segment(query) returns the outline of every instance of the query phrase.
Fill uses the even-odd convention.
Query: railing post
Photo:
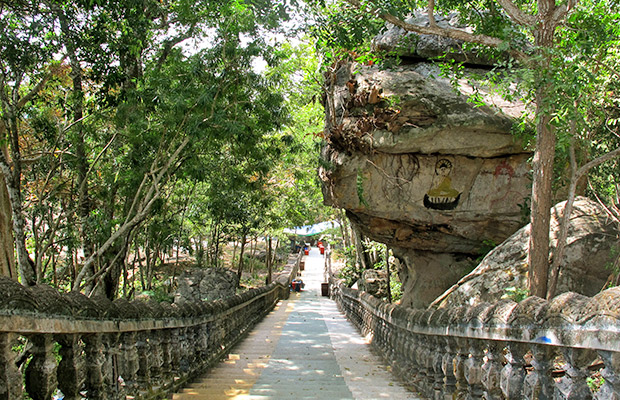
[[[171,331],[170,335],[171,339],[177,345],[171,346],[170,350],[171,364],[172,371],[175,376],[179,375],[181,370],[182,350],[181,333],[183,328],[176,328]]]
[[[196,333],[197,349],[196,354],[198,354],[201,359],[207,356],[209,347],[209,332],[207,328],[206,324],[202,324],[196,327]]]
[[[117,399],[125,399],[125,385],[121,381],[122,379],[120,373],[121,368],[120,363],[121,360],[120,355],[121,353],[119,340],[121,335],[118,333],[109,333],[103,336],[106,359],[106,363],[104,365],[104,375],[106,378],[104,382],[111,397]]]
[[[90,334],[84,336],[83,340],[85,344],[85,357],[86,375],[85,386],[87,393],[87,398],[90,400],[106,400],[110,398],[104,384],[105,379],[104,370],[105,361],[104,346],[102,339],[103,334]]]
[[[406,340],[406,345],[408,364],[408,374],[407,381],[414,382],[418,379],[420,368],[420,362],[417,351],[421,335],[414,333],[414,329],[417,324],[419,313],[413,311],[406,313],[407,319],[407,329],[410,333]]]
[[[443,336],[444,344],[444,349],[442,359],[442,371],[444,376],[443,387],[443,399],[447,400],[451,400],[456,392],[456,383],[457,381],[454,372],[454,364],[453,364],[455,357],[456,342],[453,337],[447,336]]]
[[[400,374],[404,376],[408,376],[410,371],[410,361],[408,348],[409,346],[407,338],[408,335],[404,329],[397,326],[395,334],[397,335],[396,340],[394,347],[394,351],[395,361],[391,364],[398,369]]]
[[[469,351],[470,355],[464,364],[464,375],[468,385],[468,393],[466,397],[467,400],[479,399],[483,397],[482,374],[482,370],[484,353],[483,342],[475,339],[468,339],[467,341],[469,345]]]
[[[548,400],[553,398],[553,387],[551,375],[552,364],[549,360],[553,361],[554,350],[546,345],[539,344],[531,346],[532,360],[531,358],[532,371],[525,377],[524,381],[523,398],[529,400]]]
[[[125,383],[125,387],[128,392],[135,395],[138,391],[137,373],[139,369],[139,358],[138,351],[136,347],[136,332],[130,331],[132,332],[126,332],[122,334],[120,340],[121,358],[119,372]]]
[[[174,346],[172,342],[172,330],[168,329],[161,330],[161,345],[162,367],[162,371],[163,375],[167,377],[171,375],[174,370],[172,351]]]
[[[416,380],[417,384],[423,391],[428,392],[431,386],[429,383],[429,363],[428,361],[430,354],[427,344],[428,338],[426,335],[419,335],[418,337],[417,346],[415,350],[416,359],[418,360],[418,370],[416,376]]]
[[[18,335],[11,333],[0,333],[0,398],[5,399],[19,399],[23,398],[22,377],[15,363],[17,354],[12,349],[12,348]]]
[[[184,357],[188,364],[188,370],[192,368],[195,364],[197,359],[197,349],[198,351],[197,342],[197,333],[195,327],[189,327],[185,329],[186,333],[186,340],[188,345],[185,349]],[[232,327],[228,324],[227,329],[228,327],[227,334],[224,338],[224,343],[228,343],[231,338],[231,333],[230,328]]]
[[[522,395],[523,389],[523,382],[525,374],[523,356],[525,355],[524,346],[516,343],[510,343],[507,348],[508,350],[505,357],[506,361],[506,364],[502,370],[500,384],[504,397],[508,400],[519,400],[523,399]]]
[[[80,391],[84,382],[84,378],[81,373],[84,366],[83,350],[81,344],[81,339],[79,335],[64,334],[58,335],[56,339],[60,346],[59,354],[61,358],[57,371],[58,381],[58,387],[64,395],[64,399],[69,400],[81,399]]]
[[[25,371],[25,377],[26,389],[30,397],[34,400],[48,400],[52,394],[57,385],[57,375],[56,377],[57,363],[53,353],[54,347],[54,343],[52,335],[46,334],[36,334],[28,337],[28,339],[32,344],[32,358]]]
[[[502,392],[500,386],[501,373],[503,356],[502,351],[505,346],[505,343],[495,341],[489,341],[487,345],[486,361],[482,367],[482,382],[484,389],[484,400],[498,400],[502,399]]]
[[[596,352],[588,349],[566,348],[561,348],[561,352],[563,356],[565,364],[565,375],[559,379],[556,388],[555,398],[565,400],[574,400],[587,398],[592,395],[586,381],[588,374],[587,368],[596,357]]]
[[[150,382],[152,386],[157,386],[161,383],[162,373],[162,367],[163,361],[161,351],[161,332],[158,330],[154,330],[149,332],[148,338],[150,353],[150,368],[151,382]]]
[[[191,362],[188,358],[190,352],[192,348],[191,343],[191,336],[189,332],[189,328],[184,327],[178,329],[178,338],[179,370],[182,373],[188,372],[191,367]]]
[[[138,363],[139,367],[137,373],[137,381],[141,390],[146,390],[150,388],[151,378],[151,350],[148,341],[148,332],[142,331],[136,333],[136,348],[138,356]]]
[[[431,351],[430,358],[431,367],[429,371],[432,379],[431,388],[434,394],[433,398],[440,399],[443,391],[444,379],[444,374],[442,368],[443,356],[443,352],[441,351],[443,342],[439,336],[431,336],[429,342],[433,351]]]
[[[455,338],[456,346],[456,353],[453,359],[453,373],[456,380],[456,386],[455,399],[463,399],[467,394],[468,388],[467,390],[468,385],[465,373],[465,363],[468,358],[468,353],[467,340],[463,338],[457,337]]]
[[[620,352],[602,351],[597,351],[605,366],[605,368],[601,370],[601,376],[604,380],[604,382],[598,391],[595,395],[595,399],[600,400],[616,400],[620,399],[620,377],[616,374],[620,373]]]

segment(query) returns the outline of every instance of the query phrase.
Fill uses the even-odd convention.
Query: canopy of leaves
[[[290,64],[301,52],[290,48],[278,49],[268,42],[267,32],[279,29],[292,11],[295,3],[233,0],[221,1],[65,1],[23,0],[15,2],[0,2],[0,22],[7,28],[0,38],[0,86],[3,146],[18,151],[5,165],[18,163],[23,170],[22,204],[27,246],[36,261],[39,280],[74,277],[75,288],[105,286],[104,281],[117,282],[132,245],[170,248],[171,244],[189,243],[191,234],[203,238],[260,229],[276,230],[292,223],[303,223],[300,207],[320,203],[312,176],[316,159],[307,153],[315,150],[314,127],[300,125],[321,123],[318,108],[303,112],[309,93],[285,95],[290,83],[301,84],[298,66]],[[257,71],[255,60],[265,60],[269,71]],[[11,131],[18,140],[9,144]],[[303,61],[311,64],[312,54]]]

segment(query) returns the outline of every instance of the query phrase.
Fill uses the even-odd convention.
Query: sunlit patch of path
[[[306,288],[300,293],[292,293],[289,301],[284,301],[255,328],[250,335],[238,345],[228,359],[209,372],[200,380],[174,396],[174,400],[195,399],[334,399],[418,399],[415,394],[406,390],[392,375],[381,359],[372,353],[368,344],[338,310],[334,302],[320,295],[320,285],[324,280],[323,272],[324,258],[315,247],[305,259],[306,270],[302,273]]]

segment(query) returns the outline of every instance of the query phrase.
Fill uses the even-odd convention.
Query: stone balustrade
[[[332,276],[330,280],[330,293],[346,316],[367,336],[405,382],[417,388],[423,396],[432,399],[583,399],[620,400],[620,287],[608,289],[591,298],[574,293],[564,293],[549,301],[536,297],[531,297],[519,303],[506,299],[494,304],[485,304],[446,309],[411,309],[383,302],[363,292],[347,288]]]
[[[279,300],[288,297],[290,280],[297,274],[302,254],[291,256],[284,272],[278,276],[272,284],[224,299],[208,302],[193,302],[180,305],[147,301],[109,300],[105,298],[90,298],[75,292],[61,294],[49,286],[25,287],[7,278],[0,277],[0,399],[23,399],[26,392],[33,400],[48,400],[61,392],[65,399],[142,399],[161,398],[172,392],[216,362],[264,316],[272,309]]]

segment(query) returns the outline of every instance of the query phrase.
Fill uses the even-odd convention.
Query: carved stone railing
[[[186,303],[180,306],[152,301],[129,301],[122,299],[111,301],[105,298],[90,298],[75,292],[61,294],[47,286],[25,287],[7,278],[0,278],[0,399],[24,399],[24,391],[34,400],[48,400],[60,390],[66,399],[92,399],[161,398],[177,389],[217,361],[283,298],[288,298],[290,281],[297,274],[301,255],[291,257],[286,269],[272,284],[221,300],[209,302]]]
[[[426,398],[434,399],[620,399],[620,287],[608,289],[591,298],[574,293],[565,293],[549,301],[533,296],[517,304],[511,300],[503,300],[495,304],[486,303],[471,307],[418,310],[385,303],[365,293],[345,287],[336,278],[330,277],[330,292],[340,308],[392,365],[397,374],[407,383],[416,387]]]

